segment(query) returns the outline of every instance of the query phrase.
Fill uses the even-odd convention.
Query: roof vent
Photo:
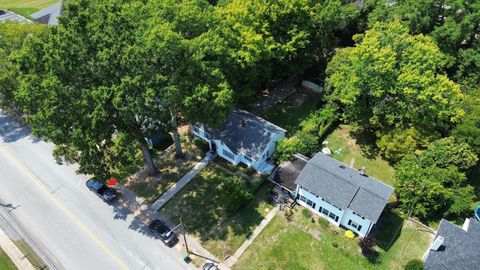
[[[366,176],[366,168],[367,167],[363,166],[359,169],[360,175],[365,176]]]
[[[444,237],[440,236],[438,236],[431,245],[430,249],[436,251],[438,251],[440,247],[441,247],[444,242]]]
[[[242,128],[246,126],[246,122],[244,118],[241,118],[240,121],[240,125]]]

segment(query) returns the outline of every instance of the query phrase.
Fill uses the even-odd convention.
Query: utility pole
[[[190,253],[187,242],[186,237],[185,228],[182,221],[181,216],[180,218],[180,222],[179,226],[183,227],[182,228],[182,232],[185,245],[187,253],[189,254]]]

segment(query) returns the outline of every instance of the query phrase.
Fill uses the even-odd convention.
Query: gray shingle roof
[[[0,10],[0,22],[4,22],[8,21],[13,22],[23,22],[30,23],[31,21],[25,18],[24,17],[9,11],[6,11]]]
[[[234,110],[227,118],[220,128],[217,130],[209,130],[215,137],[227,145],[230,150],[237,154],[242,153],[254,159],[259,159],[265,148],[272,138],[275,135],[286,132],[285,130],[249,112],[241,110]]]
[[[37,22],[50,25],[58,25],[58,17],[63,13],[62,6],[62,1],[59,1],[59,2],[43,9],[31,15],[32,18]]]
[[[307,164],[297,178],[296,183],[314,194],[319,196],[337,207],[344,209],[349,209],[370,220],[375,223],[381,214],[388,200],[393,192],[393,188],[371,177],[362,174],[358,171],[322,153],[317,153]]]
[[[445,269],[452,270],[475,270],[480,269],[480,222],[470,217],[468,229],[466,231],[444,219],[441,220],[437,234],[437,236],[440,236],[444,237],[444,242],[438,251],[430,250],[425,262],[425,268],[429,270],[441,270]]]

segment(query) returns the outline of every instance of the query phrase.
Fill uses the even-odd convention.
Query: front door
[[[212,141],[211,144],[211,149],[215,154],[217,152],[217,148],[216,143]]]

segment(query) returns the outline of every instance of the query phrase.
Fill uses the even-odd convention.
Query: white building
[[[303,206],[334,224],[349,229],[363,237],[368,235],[378,220],[386,204],[393,193],[394,189],[390,186],[385,184],[326,155],[322,153],[318,153],[306,163],[299,173],[295,181],[296,189],[293,193],[298,203]]]
[[[196,136],[208,142],[210,149],[226,160],[236,165],[242,163],[254,169],[258,172],[264,174],[270,173],[274,167],[271,161],[271,157],[274,153],[276,149],[276,142],[285,137],[285,130],[255,115],[243,110],[234,110],[229,116],[218,130],[207,127],[201,124],[192,125],[192,133]]]

